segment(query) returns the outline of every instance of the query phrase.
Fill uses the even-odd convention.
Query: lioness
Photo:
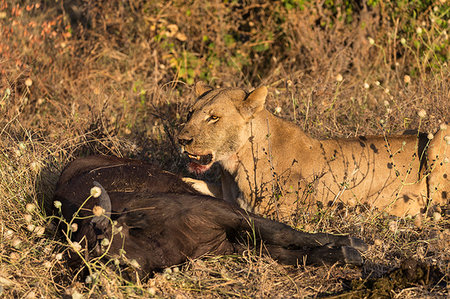
[[[191,158],[190,169],[196,172],[206,171],[214,162],[218,162],[225,171],[222,181],[222,192],[205,184],[210,190],[202,190],[229,201],[236,200],[241,207],[261,213],[278,215],[281,219],[293,214],[299,209],[319,201],[328,205],[340,203],[351,204],[364,203],[397,216],[414,215],[424,211],[429,204],[443,204],[447,202],[450,186],[447,167],[449,160],[448,145],[450,141],[446,124],[442,124],[439,130],[431,140],[424,134],[393,136],[375,136],[321,140],[313,138],[294,125],[271,114],[264,106],[268,91],[266,87],[259,87],[250,93],[238,88],[214,89],[200,81],[194,88],[197,100],[189,114],[187,122],[179,134],[179,142],[182,146],[182,151]],[[237,184],[240,194],[230,185],[233,181]]]

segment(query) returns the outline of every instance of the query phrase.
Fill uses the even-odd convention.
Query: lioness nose
[[[178,137],[178,141],[181,145],[185,146],[191,144],[193,140],[193,138],[184,138],[180,137],[179,139]]]

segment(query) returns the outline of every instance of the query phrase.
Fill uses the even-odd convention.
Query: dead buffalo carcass
[[[61,174],[55,195],[55,201],[62,202],[61,211],[68,223],[77,223],[70,226],[77,228],[71,237],[73,242],[78,242],[84,250],[83,255],[88,258],[97,257],[105,253],[123,262],[135,260],[140,271],[146,274],[208,254],[224,255],[242,252],[252,246],[263,246],[263,251],[281,263],[293,265],[301,264],[342,263],[361,265],[363,261],[359,250],[364,250],[368,247],[359,239],[347,236],[322,233],[309,233],[297,231],[284,224],[263,218],[220,200],[199,194],[176,175],[140,161],[104,156],[92,156],[75,160],[69,164]],[[90,196],[90,190],[95,186],[93,190],[102,191],[98,197]]]

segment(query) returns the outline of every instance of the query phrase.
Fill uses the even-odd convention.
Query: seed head
[[[365,89],[369,89],[370,87],[370,85],[366,82],[364,82],[363,86]]]
[[[25,80],[25,84],[28,88],[29,87],[33,84],[33,81],[30,79],[32,78],[28,78]]]
[[[433,215],[433,220],[435,221],[439,221],[442,217],[441,213],[437,212],[434,212]]]
[[[35,232],[37,236],[42,236],[45,232],[45,228],[41,226],[37,226],[34,231]]]
[[[17,249],[20,245],[22,242],[19,238],[14,238],[11,243],[12,246]]]
[[[368,41],[370,45],[374,45],[375,43],[374,39],[370,37],[369,36]]]
[[[61,253],[59,253],[55,255],[55,259],[59,261],[62,260],[63,254]]]
[[[78,229],[78,224],[77,223],[73,223],[72,222],[71,227],[72,232],[76,232]]]
[[[27,229],[28,231],[33,232],[35,230],[36,226],[33,224],[28,224]]]
[[[434,136],[432,133],[429,133],[427,136],[428,139],[431,140],[435,137]]]
[[[423,31],[421,27],[417,27],[416,29],[416,33],[420,35],[420,33],[421,35]]]
[[[47,262],[46,260],[43,264],[43,266],[47,269],[51,268],[52,264],[51,262],[47,260]]]
[[[155,287],[151,287],[147,289],[147,291],[151,297],[154,297],[156,294],[157,289]]]
[[[90,191],[90,195],[95,198],[98,198],[101,194],[101,189],[99,187],[95,186],[91,188]]]
[[[403,45],[407,44],[406,43],[406,39],[405,38],[401,38],[400,43]]]
[[[418,112],[418,116],[421,118],[425,118],[427,114],[425,110],[423,109],[422,109]]]
[[[447,130],[447,125],[445,123],[441,123],[443,124],[440,124],[440,130],[444,130],[442,131]]]
[[[105,209],[101,208],[103,207],[98,206],[94,206],[92,211],[94,212],[92,213],[96,216],[101,216],[105,213]]]
[[[60,209],[62,205],[63,204],[59,201],[54,201],[54,204],[55,208]]]
[[[40,168],[40,166],[38,162],[34,161],[30,164],[30,168],[35,172],[38,172]]]
[[[81,293],[76,290],[72,293],[72,299],[83,299],[83,297],[84,297],[82,293]]]
[[[102,246],[104,246],[105,247],[109,245],[110,243],[109,239],[108,238],[104,238],[103,240],[102,238],[101,245]]]
[[[408,75],[405,75],[404,78],[404,83],[406,84],[410,83],[411,79],[412,78]]]
[[[392,232],[396,232],[398,229],[398,223],[395,221],[390,221],[389,224],[389,230]]]
[[[81,250],[82,248],[82,246],[77,242],[73,242],[71,245],[73,249],[77,252]]]
[[[340,74],[339,73],[336,77],[336,81],[339,82],[343,81],[343,76]]]
[[[25,216],[24,214],[24,220],[28,223],[30,223],[32,220],[32,216],[30,214],[26,214]]]
[[[275,113],[280,114],[282,109],[280,108],[282,107],[278,106],[275,108]]]
[[[34,211],[35,207],[35,205],[31,203],[28,203],[26,206],[26,210],[30,213]]]
[[[14,232],[10,229],[6,230],[4,233],[4,237],[7,239],[9,239],[13,236]]]

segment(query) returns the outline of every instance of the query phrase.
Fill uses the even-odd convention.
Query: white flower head
[[[156,295],[157,289],[155,287],[151,287],[147,289],[147,291],[151,297],[154,297]]]
[[[63,256],[63,254],[61,253],[59,253],[55,255],[55,259],[59,261],[62,260]]]
[[[45,232],[45,228],[41,226],[37,226],[34,231],[35,232],[37,236],[42,236]]]
[[[363,86],[365,89],[369,89],[370,87],[370,85],[366,82],[364,82]]]
[[[18,238],[14,238],[11,243],[12,246],[17,249],[18,248],[21,246],[19,245],[23,242]]]
[[[10,229],[6,230],[4,233],[4,237],[7,239],[13,238],[12,237],[14,233],[15,232]]]
[[[72,299],[83,299],[83,297],[84,297],[82,293],[81,293],[76,290],[72,293]]]
[[[427,136],[428,139],[431,140],[435,137],[434,136],[432,133],[429,133]]]
[[[55,208],[60,209],[62,205],[63,204],[59,201],[54,201],[54,204]]]
[[[416,33],[420,35],[420,33],[421,35],[423,31],[421,27],[417,27],[416,29]]]
[[[74,250],[78,252],[82,249],[82,246],[77,242],[73,242],[71,245]]]
[[[43,265],[46,269],[48,269],[52,267],[52,263],[51,262],[47,260],[47,261],[44,262]]]
[[[407,84],[411,82],[411,77],[409,75],[405,75],[404,78],[404,83]]]
[[[418,116],[421,118],[425,118],[427,114],[425,110],[423,109],[422,109],[418,112]]]
[[[25,81],[25,85],[28,87],[30,87],[33,83],[32,79],[31,78],[27,78]]]
[[[373,38],[369,37],[368,40],[368,41],[370,45],[374,45],[375,44],[375,40]]]
[[[403,45],[407,44],[406,43],[406,39],[405,38],[401,38],[400,43]]]
[[[107,247],[110,243],[109,239],[108,238],[104,238],[103,240],[102,238],[101,245],[102,246]]]
[[[28,224],[27,229],[28,231],[33,232],[35,230],[36,226],[33,224]]]
[[[73,223],[72,222],[71,227],[72,232],[76,232],[78,229],[78,224],[77,223]]]
[[[442,131],[447,130],[447,126],[446,123],[442,123],[441,125],[440,123],[440,130],[444,130]]]
[[[336,81],[339,82],[343,81],[343,76],[340,74],[339,73],[336,77]]]
[[[28,223],[30,223],[32,220],[32,216],[30,214],[26,214],[25,216],[24,214],[24,220]]]
[[[95,186],[90,189],[90,195],[95,198],[101,197],[100,196],[102,191],[100,190],[102,189],[97,186]]]
[[[277,106],[275,109],[275,113],[280,114],[282,110],[280,106]]]
[[[92,212],[93,210],[93,214],[96,216],[103,216],[101,215],[105,214],[105,209],[99,206],[94,206]]]
[[[26,206],[26,210],[30,213],[34,211],[35,209],[35,205],[32,203],[28,203]]]

